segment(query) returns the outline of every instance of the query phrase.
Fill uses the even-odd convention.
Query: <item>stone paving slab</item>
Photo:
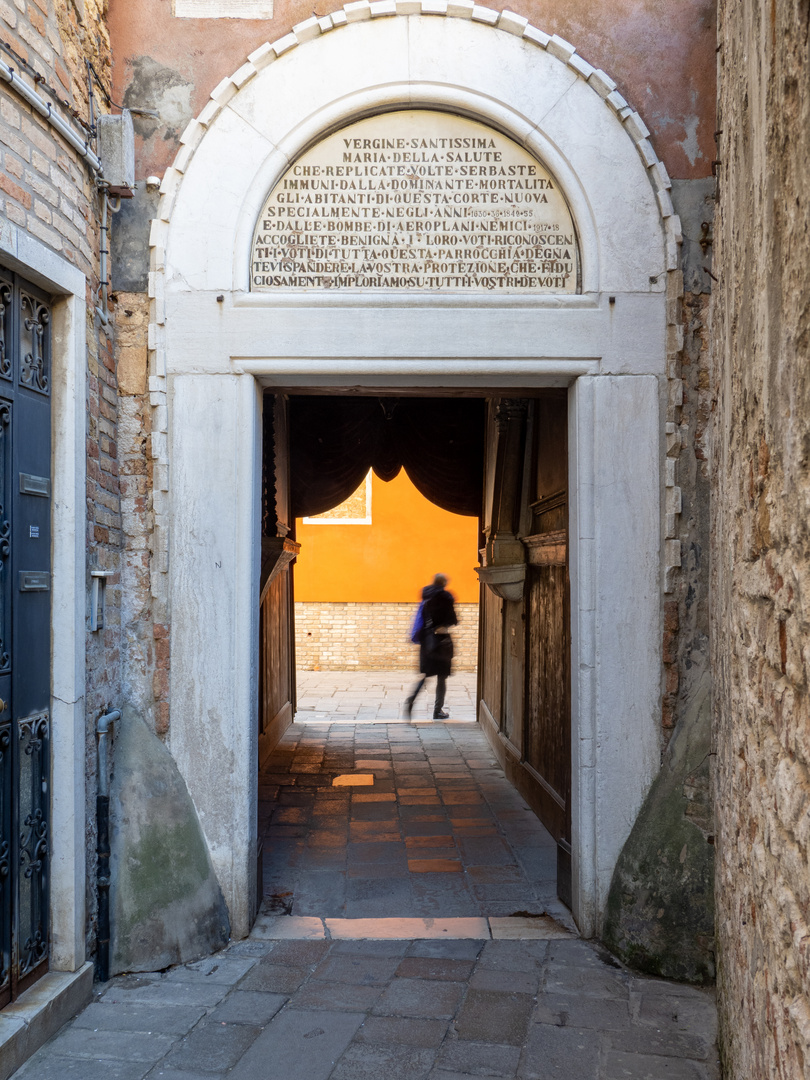
[[[712,992],[634,975],[596,946],[580,940],[409,939],[252,939],[234,944],[210,960],[143,976],[122,976],[97,989],[96,999],[14,1075],[14,1080],[466,1080],[479,1076],[532,1080],[718,1080],[715,1004]],[[233,980],[215,984],[214,1002],[193,1005],[165,1000],[179,988],[200,994],[217,972]],[[564,971],[577,989],[555,989]],[[289,988],[282,992],[257,986],[279,986],[279,978]]]
[[[270,915],[282,897],[285,910],[303,918],[324,915],[334,918],[515,916],[549,914],[571,929],[570,915],[556,897],[556,845],[530,808],[512,787],[500,769],[479,726],[475,723],[365,724],[358,711],[368,696],[410,685],[404,674],[367,673],[329,673],[306,674],[316,679],[323,699],[328,686],[336,712],[292,725],[266,764],[259,785],[259,829],[263,842],[265,913]],[[462,697],[475,698],[475,680],[468,676]],[[338,725],[331,721],[337,716],[357,722]],[[360,786],[354,781],[361,776],[374,782]],[[343,705],[352,687],[354,701]],[[345,786],[334,787],[337,778],[345,778]],[[505,922],[499,933],[510,932]]]
[[[469,721],[429,723],[424,695],[420,723],[390,722],[412,682],[406,675],[315,673],[303,701],[331,711],[292,726],[260,779],[259,829],[264,839],[265,902],[250,938],[204,960],[159,972],[118,977],[96,991],[96,999],[16,1073],[14,1080],[452,1080],[484,1076],[531,1080],[717,1080],[716,1017],[712,993],[632,974],[599,949],[574,937],[570,913],[555,899],[556,844],[495,764],[481,730]],[[474,678],[448,696],[448,706],[456,717],[474,700]],[[332,779],[357,770],[373,776],[372,786],[335,788]],[[409,874],[408,860],[434,863]],[[371,693],[379,694],[380,706],[367,706]]]
[[[336,724],[358,721],[365,723],[408,723],[404,713],[404,700],[411,692],[416,681],[416,675],[403,671],[316,672],[299,670],[297,674],[297,721],[303,723],[327,719]],[[451,722],[467,723],[476,721],[475,703],[477,678],[475,672],[457,672],[449,679],[445,708],[451,715]],[[436,681],[431,678],[416,700],[411,720],[431,724]]]

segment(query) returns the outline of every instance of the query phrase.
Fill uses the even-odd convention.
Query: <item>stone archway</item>
[[[667,383],[667,295],[676,296],[679,228],[668,193],[669,182],[641,120],[607,77],[578,56],[570,44],[532,28],[522,17],[466,2],[360,0],[257,49],[236,73],[216,87],[207,106],[185,131],[175,166],[164,175],[159,215],[152,227],[151,377],[157,552],[153,589],[171,620],[171,748],[194,800],[237,936],[249,930],[255,895],[255,715],[261,386],[568,386],[571,490],[574,914],[584,934],[597,933],[614,864],[659,765],[663,425]],[[250,249],[257,217],[268,193],[290,163],[320,138],[355,119],[404,107],[456,112],[510,136],[550,170],[565,193],[580,241],[582,285],[573,295],[363,293],[316,291],[250,293]]]

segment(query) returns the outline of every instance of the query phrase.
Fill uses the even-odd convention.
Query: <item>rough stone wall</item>
[[[810,413],[810,277],[810,169],[810,11],[807,0],[778,0],[766,5],[749,0],[725,0],[719,31],[719,195],[716,227],[713,326],[715,417],[713,444],[712,605],[718,847],[717,903],[720,950],[719,987],[722,1047],[727,1077],[797,1080],[810,1072],[810,719],[807,665],[810,634],[810,491],[808,417]]]
[[[122,519],[121,613],[124,660],[122,668],[122,698],[161,736],[167,733],[168,689],[168,640],[151,595],[153,507],[152,489],[153,467],[149,451],[152,417],[148,388],[147,359],[149,308],[148,299],[141,293],[118,292],[116,296],[115,314],[119,403],[119,479]]]
[[[415,670],[418,650],[410,641],[410,631],[415,613],[415,605],[406,603],[327,603],[295,602],[296,666],[303,670]],[[478,605],[473,603],[459,604],[455,606],[459,623],[453,634],[455,653],[453,664],[454,670],[473,671],[477,669],[478,636]]]

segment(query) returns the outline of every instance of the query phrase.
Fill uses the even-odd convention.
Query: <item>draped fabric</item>
[[[356,490],[371,467],[383,481],[391,481],[403,467],[412,482],[427,499],[444,509],[461,515],[478,516],[481,511],[483,482],[484,404],[482,399],[341,397],[296,396],[290,398],[290,459],[293,511],[295,518],[323,513],[344,501]]]

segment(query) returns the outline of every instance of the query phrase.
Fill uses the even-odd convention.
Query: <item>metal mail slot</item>
[[[26,473],[20,473],[20,493],[27,494],[50,498],[50,478]]]
[[[44,591],[49,591],[50,587],[50,573],[46,571],[20,571],[19,576],[19,589],[21,592]]]

